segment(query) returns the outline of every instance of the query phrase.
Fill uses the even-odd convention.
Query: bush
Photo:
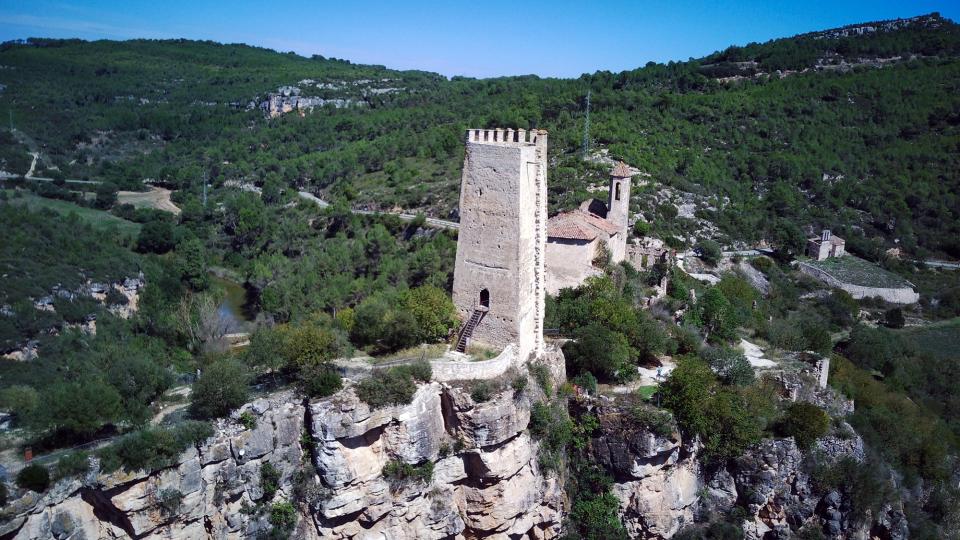
[[[270,516],[269,520],[271,525],[283,533],[289,533],[296,524],[297,516],[296,510],[290,502],[280,502],[273,505],[270,510]]]
[[[715,241],[707,239],[708,240],[702,240],[695,245],[693,249],[697,256],[710,266],[715,266],[722,256],[721,246]]]
[[[422,368],[415,368],[411,366],[397,366],[382,370],[377,370],[374,375],[360,382],[356,387],[357,394],[360,400],[368,404],[374,409],[390,405],[398,405],[409,404],[412,400],[417,387],[412,373],[417,372],[420,376],[424,375]]]
[[[403,461],[394,459],[389,461],[382,469],[382,474],[395,488],[400,486],[407,482],[416,481],[421,481],[428,484],[431,481],[434,467],[434,463],[428,460],[418,465],[412,465]]]
[[[50,482],[50,476],[48,470],[40,464],[32,464],[23,468],[16,476],[16,484],[21,488],[30,490],[39,493],[43,493],[48,489]]]
[[[817,439],[827,434],[830,426],[830,418],[828,414],[817,406],[807,402],[795,402],[790,405],[782,422],[782,430],[785,436],[793,436],[799,448],[807,451]]]
[[[674,431],[675,427],[672,416],[666,412],[647,405],[639,405],[630,409],[630,418],[637,426],[647,430],[661,437],[669,437]]]
[[[81,451],[75,451],[67,454],[60,458],[54,468],[54,479],[60,479],[70,477],[83,475],[87,473],[90,467],[89,454]]]
[[[884,323],[887,327],[896,329],[903,328],[905,324],[905,319],[901,308],[893,308],[885,312],[884,319]]]
[[[727,385],[745,386],[751,384],[755,378],[754,370],[744,355],[738,351],[728,347],[713,347],[703,350],[701,355],[711,368]]]
[[[405,373],[414,379],[423,382],[430,382],[432,375],[432,368],[429,362],[422,360],[399,366],[395,368],[398,372]]]
[[[240,424],[244,426],[244,428],[250,430],[255,429],[257,425],[257,421],[256,417],[253,413],[248,410],[241,413],[238,420]]]
[[[449,295],[444,290],[431,286],[422,286],[402,292],[400,299],[400,306],[411,314],[416,322],[416,332],[414,336],[415,341],[420,343],[429,342],[436,342],[445,340],[450,332],[457,324],[457,312]]]
[[[579,328],[574,332],[574,340],[567,343],[564,347],[566,356],[571,365],[578,371],[589,371],[599,379],[607,381],[628,380],[634,371],[632,361],[633,352],[627,339],[623,334],[611,330],[599,323],[592,323],[587,326]]]
[[[534,363],[528,364],[530,374],[531,374],[542,390],[548,397],[552,395],[552,376],[549,367],[545,364],[541,362],[536,362]]]
[[[137,241],[137,250],[141,252],[161,254],[168,252],[173,249],[175,245],[174,230],[173,224],[167,219],[155,219],[144,224],[139,234]]]
[[[150,471],[168,466],[176,461],[180,454],[189,447],[199,445],[213,434],[213,428],[205,422],[189,421],[170,429],[156,428],[148,428],[122,437],[99,453],[103,471],[110,471],[122,467],[129,472],[144,470]]]
[[[9,496],[9,491],[5,482],[0,482],[0,508],[6,506]]]
[[[514,391],[515,395],[519,395],[523,393],[526,388],[528,384],[528,380],[527,376],[523,375],[518,375],[511,381],[511,386]]]
[[[327,364],[303,368],[299,373],[300,387],[303,393],[309,397],[314,398],[320,398],[332,395],[342,389],[343,385],[341,376],[334,366]]]
[[[280,478],[281,477],[280,473],[273,464],[266,462],[260,466],[260,472],[261,488],[263,492],[263,500],[268,502],[271,501],[279,488]]]
[[[486,380],[481,380],[474,383],[471,393],[471,397],[475,403],[479,403],[486,402],[492,399],[495,389],[492,383]]]
[[[194,383],[191,398],[190,413],[196,418],[214,418],[226,416],[233,410],[246,402],[248,395],[248,385],[250,378],[249,370],[245,365],[232,358],[223,358],[209,365],[198,380]]]
[[[660,387],[663,406],[672,411],[682,431],[689,435],[699,435],[704,445],[704,457],[709,462],[721,461],[738,455],[750,445],[758,441],[762,434],[761,416],[751,409],[751,401],[743,394],[727,387],[720,387],[712,369],[699,359],[688,358],[679,360],[677,367]]]
[[[597,395],[597,379],[589,372],[583,372],[572,379],[573,383],[591,395]]]
[[[172,488],[165,488],[157,495],[157,501],[163,515],[169,517],[175,516],[179,512],[184,496],[180,491]]]

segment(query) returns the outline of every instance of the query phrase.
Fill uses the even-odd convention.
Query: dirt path
[[[397,215],[401,221],[409,222],[417,219],[417,215],[405,213],[383,212],[373,211],[367,210],[351,209],[352,213],[360,215]],[[459,223],[435,218],[425,217],[425,224],[433,227],[454,230],[459,230]],[[328,207],[329,203],[306,191],[299,191],[298,195],[302,198],[310,201],[322,208]]]
[[[32,178],[39,156],[39,152],[29,152],[32,157],[32,161],[30,167],[28,171],[25,175],[26,178]]]
[[[176,215],[181,214],[181,210],[170,200],[171,190],[153,186],[148,192],[120,191],[117,193],[118,199],[118,203],[125,204],[131,204],[136,207],[141,208],[150,208],[170,212]]]

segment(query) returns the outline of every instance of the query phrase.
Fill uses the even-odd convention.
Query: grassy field
[[[150,208],[170,212],[178,216],[181,211],[170,199],[171,191],[166,189],[156,187],[152,187],[149,191],[144,192],[122,191],[118,191],[118,203],[123,204],[130,204],[138,208]]]
[[[925,353],[931,357],[940,360],[960,360],[960,318],[953,319],[921,327],[907,328],[897,332],[919,352]]]
[[[40,197],[32,193],[21,190],[12,190],[7,189],[1,190],[8,198],[5,202],[6,204],[23,205],[31,209],[46,208],[54,211],[62,215],[73,213],[77,214],[81,219],[100,229],[111,229],[123,234],[134,236],[139,233],[141,225],[115,216],[104,211],[84,207],[65,201]]]
[[[883,288],[897,288],[909,286],[908,282],[903,278],[867,261],[850,255],[835,257],[820,261],[807,261],[810,265],[827,272],[832,276],[843,282],[859,286]]]

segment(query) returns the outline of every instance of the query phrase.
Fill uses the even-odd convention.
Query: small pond
[[[211,283],[225,292],[225,298],[218,307],[219,316],[227,322],[230,333],[249,331],[250,323],[255,320],[257,314],[244,286],[234,281],[215,275],[211,275]]]

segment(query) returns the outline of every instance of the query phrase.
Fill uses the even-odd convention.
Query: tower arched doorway
[[[479,306],[482,308],[489,309],[490,303],[490,295],[489,290],[485,288],[480,291],[479,296]]]

